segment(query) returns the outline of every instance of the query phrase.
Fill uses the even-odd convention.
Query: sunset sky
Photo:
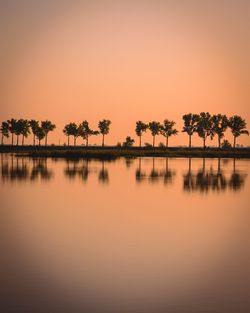
[[[115,144],[123,141],[128,134],[136,139],[134,131],[136,120],[140,119],[146,122],[153,120],[162,121],[166,118],[175,120],[180,131],[182,127],[182,115],[191,112],[209,111],[210,113],[239,114],[250,124],[250,0],[236,0],[209,1],[205,0],[149,1],[89,1],[35,0],[9,1],[5,0],[0,2],[0,36],[1,40],[0,59],[0,92],[1,98],[0,121],[11,118],[34,118],[40,120],[49,119],[57,125],[57,129],[49,136],[49,143],[63,144],[67,140],[61,131],[67,122],[79,123],[86,119],[92,128],[97,128],[98,119],[108,118],[112,121],[111,132],[107,139],[107,144]],[[177,137],[170,139],[170,145],[183,145],[188,143],[187,134],[180,133]],[[237,142],[246,145],[250,145],[250,137],[242,136]],[[203,140],[194,135],[194,144],[201,145]],[[101,138],[90,138],[90,144],[100,143]],[[142,140],[152,142],[149,134]],[[232,140],[231,132],[227,132],[227,139]],[[157,143],[164,142],[164,138],[157,138]],[[217,145],[217,140],[210,144]]]

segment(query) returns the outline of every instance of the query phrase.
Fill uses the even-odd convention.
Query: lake
[[[2,312],[56,312],[65,313],[91,312],[144,313],[210,313],[250,312],[250,159],[214,159],[160,158],[120,159],[113,161],[49,159],[37,159],[1,154],[1,174],[0,178],[1,220],[1,276]]]

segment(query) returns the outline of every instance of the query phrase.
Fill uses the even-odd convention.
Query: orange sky
[[[27,1],[21,3],[13,1],[9,4],[1,4],[0,19],[2,48],[1,49],[1,98],[0,121],[11,117],[22,118],[50,119],[58,126],[49,139],[49,143],[67,142],[62,132],[64,125],[71,121],[79,123],[85,119],[89,121],[91,127],[96,128],[99,119],[108,118],[112,120],[112,128],[107,144],[115,144],[129,135],[135,138],[134,130],[136,120],[140,119],[145,121],[156,120],[162,121],[167,118],[176,120],[178,130],[182,127],[181,117],[184,113],[206,111],[213,113],[240,114],[250,123],[249,95],[250,49],[250,5],[249,1],[200,1],[80,1],[44,1],[41,5],[36,1]],[[188,138],[184,133],[170,140],[170,145],[187,144]],[[238,142],[250,146],[250,137],[242,136]],[[99,143],[101,138],[91,138],[89,143]],[[195,136],[193,144],[201,144],[201,139]],[[149,133],[144,140],[152,142]],[[229,131],[226,137],[231,140]],[[158,137],[157,142],[165,141]]]

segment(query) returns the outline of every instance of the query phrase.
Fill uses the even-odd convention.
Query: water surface
[[[250,291],[250,227],[249,223],[250,161],[227,159],[170,159],[160,158],[120,159],[115,161],[32,159],[1,154],[0,192],[1,204],[1,277],[2,302],[5,312],[96,312],[147,313],[170,312],[176,313],[225,312],[250,312]]]

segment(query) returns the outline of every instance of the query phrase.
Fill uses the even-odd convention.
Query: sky
[[[105,118],[112,120],[111,130],[106,142],[111,145],[123,141],[128,134],[137,140],[134,131],[136,120],[150,121],[155,120],[162,122],[166,118],[176,121],[179,135],[170,139],[169,145],[188,145],[188,136],[182,132],[182,115],[190,112],[197,113],[208,110],[211,114],[221,113],[229,115],[239,114],[250,124],[250,76],[250,2],[242,0],[200,1],[196,0],[114,1],[59,1],[1,0],[0,5],[0,101],[0,121],[11,118],[22,118],[43,120],[48,119],[57,125],[56,129],[49,137],[49,143],[62,144],[67,141],[62,131],[64,125],[70,122],[80,123],[84,120],[88,120],[92,128],[96,129],[99,120]],[[250,137],[243,136],[238,139],[239,144],[250,145]],[[202,145],[202,140],[196,134],[193,139],[194,145]],[[101,138],[90,138],[90,144],[100,144]],[[151,134],[146,134],[143,142],[151,142]],[[232,136],[228,130],[226,138],[232,142]],[[164,142],[164,138],[158,137],[157,143]],[[208,145],[218,144],[215,140]],[[31,137],[27,142],[32,142]]]

